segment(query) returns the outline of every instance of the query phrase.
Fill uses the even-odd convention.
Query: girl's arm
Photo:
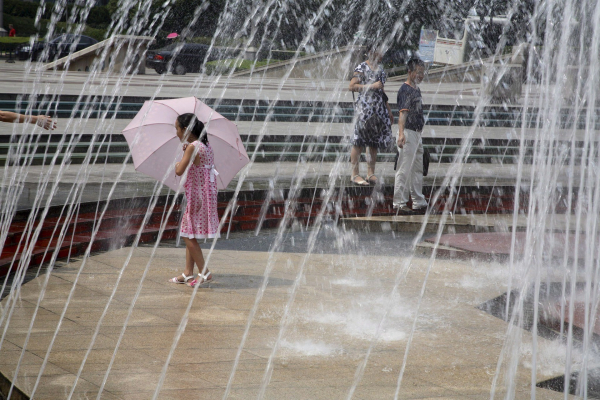
[[[56,122],[47,116],[28,116],[7,111],[0,111],[0,122],[17,123],[23,123],[28,122],[42,127],[47,130],[52,130],[56,128]]]
[[[184,154],[181,161],[175,165],[175,172],[177,176],[181,176],[186,170],[191,161],[195,148],[195,146],[190,144],[188,144],[185,149]]]

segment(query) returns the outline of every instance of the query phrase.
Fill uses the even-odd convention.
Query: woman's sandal
[[[185,279],[182,281],[180,281],[178,276],[170,279],[168,282],[173,283],[180,284],[184,284],[194,277],[193,274],[189,276],[187,276],[183,273],[180,275]]]
[[[358,186],[369,186],[369,183],[363,179],[363,178],[358,175],[354,175],[351,179],[352,183],[353,183]],[[358,181],[356,180],[356,178],[360,178],[362,180]]]
[[[194,279],[194,280],[190,282],[189,286],[193,288],[197,285],[200,286],[207,284],[211,282],[212,278],[211,272],[209,271],[206,275],[198,274],[198,279]]]
[[[366,179],[369,185],[377,185],[378,181],[378,178],[373,174],[372,175],[368,175]],[[371,179],[371,178],[375,178],[376,179]]]

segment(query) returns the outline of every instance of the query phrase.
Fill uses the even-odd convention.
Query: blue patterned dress
[[[390,148],[392,141],[392,136],[391,123],[386,103],[383,97],[384,93],[383,90],[370,90],[363,92],[359,92],[355,105],[356,120],[352,144],[361,147],[369,147],[381,149],[385,149]],[[359,84],[364,85],[372,84],[380,80],[384,85],[388,77],[381,66],[377,71],[373,71],[365,61],[356,67],[354,71],[359,74],[354,76],[358,78]]]

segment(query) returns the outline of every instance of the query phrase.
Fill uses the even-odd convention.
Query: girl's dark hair
[[[206,132],[204,132],[204,125],[201,121],[197,119],[196,115],[192,113],[186,113],[178,116],[177,121],[180,127],[185,130],[188,130],[190,134],[200,141],[207,146],[209,144]]]

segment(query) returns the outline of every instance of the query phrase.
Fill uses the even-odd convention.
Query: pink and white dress
[[[191,143],[197,150],[196,153],[200,159],[200,165],[195,165],[193,161],[195,157],[191,160],[184,186],[187,203],[185,212],[183,216],[180,233],[182,237],[199,239],[220,237],[218,229],[219,223],[219,219],[217,211],[217,187],[216,176],[218,173],[214,167],[214,156],[212,148],[199,141],[195,141]]]

